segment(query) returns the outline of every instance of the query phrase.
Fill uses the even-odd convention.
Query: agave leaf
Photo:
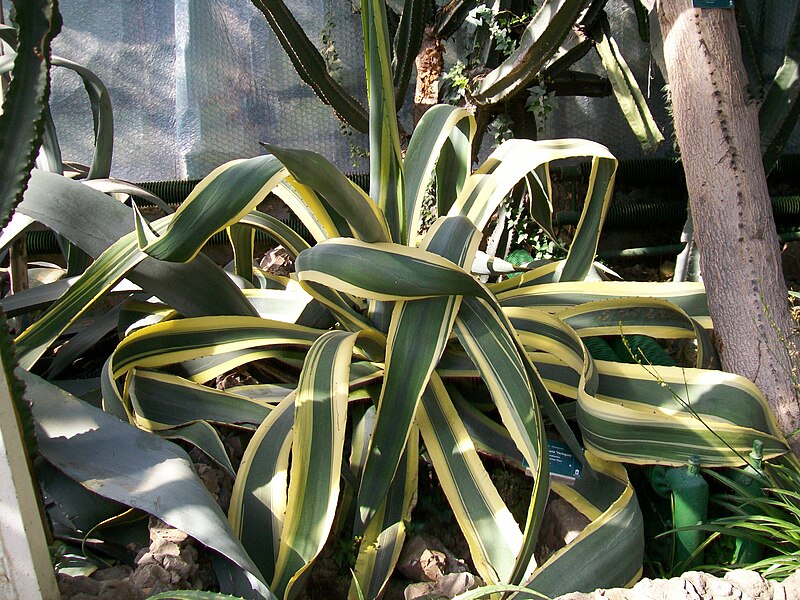
[[[592,156],[592,168],[583,211],[568,257],[561,271],[561,280],[583,280],[590,269],[595,255],[600,232],[612,191],[617,161],[606,148],[596,143],[579,140],[535,141],[516,139],[504,142],[467,180],[464,188],[449,214],[467,216],[479,229],[483,229],[502,201],[515,185],[529,173],[550,162],[562,159],[583,156]]]
[[[538,402],[548,405],[548,411],[561,432],[570,436],[564,439],[572,445],[577,457],[582,454],[569,430],[532,365],[527,364],[524,350],[515,339],[513,330],[497,308],[473,298],[464,298],[456,325],[456,332],[469,357],[477,367],[491,394],[502,421],[533,473],[534,487],[526,522],[521,549],[515,556],[516,560],[511,571],[503,574],[504,582],[518,583],[524,575],[532,559],[535,542],[547,497],[548,481],[547,442]]]
[[[218,316],[214,317],[204,317],[162,322],[135,332],[123,340],[117,347],[112,357],[112,374],[117,379],[137,367],[155,368],[195,358],[240,350],[251,350],[263,347],[298,346],[308,348],[323,332],[313,329],[255,317]]]
[[[237,223],[225,228],[233,250],[234,258],[234,273],[253,284],[254,271],[253,266],[253,257],[255,237],[255,230],[251,227]]]
[[[246,449],[234,484],[229,511],[229,520],[234,531],[267,578],[272,579],[279,547],[286,507],[289,464],[289,453],[293,439],[295,393],[287,396],[269,415],[261,424]]]
[[[587,447],[600,456],[636,464],[657,463],[678,466],[686,464],[692,454],[699,455],[704,466],[738,466],[744,464],[755,440],[760,439],[764,444],[764,456],[776,456],[787,452],[786,444],[764,398],[749,380],[719,371],[634,365],[595,361],[599,376],[598,386],[595,395],[579,394],[578,417]]]
[[[360,132],[368,132],[368,119],[366,110],[335,81],[328,72],[324,60],[315,46],[308,38],[290,11],[281,0],[252,0],[254,6],[262,12],[302,80],[310,86],[322,101],[330,106],[341,120]]]
[[[300,254],[295,264],[298,279],[302,282],[320,283],[352,295],[378,300],[415,299],[446,295],[478,295],[484,293],[479,283],[449,260],[424,250],[393,244],[366,244],[352,239],[337,239],[323,242]]]
[[[654,120],[642,93],[635,79],[610,32],[610,28],[607,17],[604,12],[594,34],[596,42],[595,46],[608,75],[616,98],[629,125],[645,151],[655,151],[664,139]]]
[[[515,51],[498,67],[491,72],[481,81],[477,91],[473,93],[474,100],[481,105],[498,103],[526,87],[561,46],[582,11],[588,3],[588,0],[545,0],[526,28]]]
[[[208,421],[221,424],[257,427],[268,416],[272,409],[265,402],[243,397],[231,392],[213,389],[173,375],[140,369],[135,369],[132,374],[128,389],[135,415],[136,424],[149,430],[163,430],[181,426],[197,421]]]
[[[125,194],[142,198],[156,206],[167,214],[171,214],[175,212],[173,208],[154,194],[139,186],[128,182],[112,178],[99,178],[97,179],[82,180],[83,184],[106,194]]]
[[[301,251],[311,246],[292,229],[281,221],[272,216],[259,211],[253,211],[239,220],[240,224],[255,226],[267,233],[277,241],[292,255],[296,257]]]
[[[113,115],[110,97],[106,87],[96,74],[82,65],[61,57],[56,56],[52,57],[52,65],[62,67],[71,70],[80,76],[89,97],[93,119],[94,133],[94,152],[87,179],[108,178],[110,173],[113,151]]]
[[[296,323],[312,299],[295,281],[289,279],[288,289],[283,290],[265,289],[249,289],[243,290],[243,294],[258,312],[262,318],[276,320],[291,323]]]
[[[390,44],[384,0],[362,0],[361,7],[367,81],[370,121],[370,196],[385,217],[392,241],[403,241],[402,228],[405,222],[403,199],[403,174],[395,98],[390,61]],[[389,241],[376,239],[371,241]]]
[[[198,421],[187,425],[167,430],[157,431],[158,435],[166,439],[179,439],[190,443],[201,450],[227,472],[231,477],[235,477],[235,470],[232,465],[218,433],[206,421]]]
[[[575,539],[553,555],[527,578],[524,585],[548,597],[554,597],[574,591],[590,592],[600,585],[604,587],[630,586],[641,577],[644,540],[642,516],[632,487],[623,466],[603,461],[587,452],[588,459],[597,477],[581,477],[572,487],[557,483],[553,485],[553,490],[592,521]]]
[[[461,301],[460,296],[448,295],[434,298],[399,302],[395,305],[387,339],[384,380],[373,434],[359,489],[356,533],[361,534],[385,497],[411,431],[419,400],[448,341]],[[446,257],[459,264],[469,261],[476,250],[481,235],[467,219],[452,218],[439,220],[427,235],[421,250]]]
[[[285,178],[287,172],[281,163],[272,155],[243,160],[231,161],[217,168],[199,183],[170,219],[167,230],[156,240],[142,247],[142,251],[152,257],[171,262],[186,262],[195,257],[206,242],[214,233],[234,224],[256,207],[279,182]],[[146,228],[140,218],[136,223],[140,237]]]
[[[175,445],[135,429],[113,417],[78,400],[34,375],[19,372],[29,390],[37,400],[32,408],[38,427],[41,452],[52,464],[87,488],[105,497],[153,514],[225,556],[250,574],[255,583],[259,583],[265,598],[274,598],[264,584],[258,569],[234,535],[225,517],[196,475],[186,454]]]
[[[460,194],[471,169],[472,159],[472,148],[475,132],[470,125],[468,126],[462,122],[457,129],[454,129],[440,150],[435,172],[436,180],[436,209],[439,216],[447,215]]]
[[[452,154],[452,161],[448,161],[446,171],[455,181],[451,184],[440,180],[438,188],[458,193],[470,171],[471,163],[471,142],[476,132],[476,121],[468,110],[447,105],[437,105],[426,112],[415,129],[408,146],[404,162],[406,180],[405,193],[405,237],[401,240],[413,246],[414,237],[420,228],[424,195],[434,171],[438,156],[442,160],[442,149],[449,141],[454,150]],[[463,139],[466,143],[461,144],[451,141]],[[456,152],[456,147],[462,151]]]
[[[350,235],[350,229],[347,223],[341,223],[342,219],[338,218],[335,224],[334,217],[339,215],[334,211],[332,216],[328,209],[328,204],[310,187],[298,182],[291,174],[272,192],[281,199],[309,231],[312,238],[317,242],[333,237],[338,237]]]
[[[417,418],[425,445],[443,489],[453,510],[460,528],[468,542],[473,562],[480,576],[488,583],[506,582],[510,579],[516,558],[522,546],[522,533],[510,512],[502,500],[480,461],[474,447],[455,410],[439,377],[434,375],[422,401]]]
[[[710,337],[703,327],[678,307],[666,301],[652,298],[639,298],[633,300],[621,299],[590,302],[557,313],[557,317],[572,328],[582,337],[610,335],[621,335],[639,334],[664,339],[693,339],[697,345],[696,368],[719,368],[719,359]]]
[[[333,331],[321,335],[308,353],[298,384],[295,402],[295,422],[287,505],[273,579],[273,587],[279,593],[293,598],[296,592],[293,587],[323,547],[332,526],[338,500],[340,475],[344,446],[349,388],[349,369],[357,334]]]
[[[618,298],[654,298],[668,301],[681,309],[705,328],[710,328],[712,324],[709,316],[707,300],[704,287],[701,283],[686,282],[677,283],[629,282],[574,282],[528,285],[537,273],[525,274],[490,287],[503,307],[528,307],[553,313],[589,302]]]
[[[45,112],[49,95],[49,63],[51,40],[60,32],[61,18],[53,3],[42,0],[35,0],[27,3],[17,16],[22,36],[19,42],[10,85],[4,99],[0,121],[0,154],[3,158],[0,174],[0,230],[7,224],[27,185],[39,147],[45,124]]]
[[[375,598],[380,596],[394,570],[403,546],[406,534],[406,524],[410,519],[412,510],[416,502],[418,473],[419,433],[413,428],[409,435],[405,451],[396,471],[385,500],[368,526],[361,541],[354,571],[354,579],[347,598],[358,599],[358,588],[362,591],[364,598]]]
[[[329,206],[347,223],[355,236],[367,242],[389,241],[389,235],[385,219],[381,212],[363,191],[343,175],[326,159],[320,155],[310,151],[279,148],[268,144],[261,144],[284,165],[297,181],[309,187],[324,197]]]

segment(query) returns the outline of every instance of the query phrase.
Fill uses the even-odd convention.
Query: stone
[[[155,562],[150,564],[146,564],[136,569],[130,578],[130,582],[135,588],[140,590],[147,596],[155,594],[161,591],[166,591],[170,589],[168,585],[171,581],[171,576],[169,572],[160,565]]]
[[[738,587],[742,592],[744,597],[748,597],[753,600],[772,600],[774,596],[772,585],[756,572],[743,569],[736,569],[725,574],[724,580],[729,582]]]
[[[479,581],[475,576],[470,573],[463,572],[461,573],[454,573],[446,574],[439,579],[436,583],[438,589],[446,598],[452,598],[469,590],[473,589],[479,585]]]
[[[441,594],[434,582],[419,582],[417,583],[413,583],[407,586],[404,591],[404,600],[441,600],[447,598]]]
[[[404,546],[396,569],[408,579],[417,582],[427,582],[436,581],[447,572],[447,555],[441,542],[432,536],[422,535],[416,535],[407,540]]]
[[[782,585],[784,588],[787,600],[800,600],[800,571],[796,571],[783,581]]]

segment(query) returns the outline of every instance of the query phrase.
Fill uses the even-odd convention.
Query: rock
[[[410,580],[418,582],[436,581],[448,573],[466,572],[467,568],[464,562],[452,555],[436,537],[425,535],[416,535],[407,540],[403,548],[397,567],[398,571]]]
[[[171,574],[163,567],[156,563],[148,563],[136,569],[130,578],[130,582],[135,588],[140,590],[147,596],[172,589],[169,585],[172,581]]]
[[[452,598],[467,591],[478,587],[480,580],[470,573],[464,572],[459,573],[452,573],[442,576],[436,583],[438,589],[446,598]]]
[[[408,585],[404,591],[404,600],[439,600],[446,599],[438,589],[434,582],[420,582]]]
[[[742,591],[744,597],[748,597],[754,600],[772,600],[774,596],[773,586],[756,572],[743,569],[739,569],[726,573],[724,579],[736,586]]]
[[[559,597],[559,600],[594,600],[594,595],[590,593],[578,592],[572,592]]]
[[[644,578],[630,589],[617,588],[605,590],[596,590],[591,594],[576,592],[560,596],[555,600],[738,600],[800,600],[800,570],[781,583],[765,580],[756,572],[745,570],[735,570],[726,574],[725,578],[719,578],[707,573],[692,571],[668,580],[653,580]]]
[[[742,598],[742,590],[728,581],[723,580],[706,573],[695,571],[690,571],[683,574],[680,579],[691,581],[698,592],[701,598],[711,598],[720,599],[724,598],[733,600]]]
[[[800,600],[800,571],[796,571],[783,581],[782,585],[785,591],[786,600]]]
[[[274,275],[281,276],[287,276],[294,271],[294,261],[291,255],[282,246],[279,246],[267,252],[260,260],[260,268]]]

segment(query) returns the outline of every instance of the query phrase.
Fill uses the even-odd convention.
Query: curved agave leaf
[[[604,458],[639,464],[669,464],[675,466],[685,465],[693,454],[699,455],[704,466],[739,466],[744,464],[755,440],[760,439],[764,444],[764,455],[773,457],[787,452],[786,443],[763,396],[748,379],[718,371],[634,365],[596,361],[599,377],[598,386],[595,395],[579,395],[578,417],[587,447]]]
[[[220,355],[227,352],[273,346],[291,346],[310,347],[322,332],[314,329],[255,317],[218,316],[214,317],[202,317],[164,322],[136,331],[120,343],[112,356],[112,372],[115,379],[138,367],[153,368],[208,355]]]
[[[704,328],[711,328],[712,324],[710,319],[705,289],[702,283],[687,282],[673,283],[631,282],[576,282],[552,283],[528,285],[530,281],[526,273],[520,276],[490,287],[503,308],[520,307],[534,308],[546,312],[555,313],[590,302],[621,298],[654,298],[668,301],[681,309]]]
[[[262,143],[265,148],[277,158],[300,183],[309,187],[322,196],[330,207],[346,223],[346,227],[340,227],[339,231],[351,230],[356,237],[368,242],[376,242],[389,241],[389,230],[384,216],[373,201],[355,184],[349,180],[326,159],[317,153],[305,150],[286,149]]]
[[[94,179],[81,180],[83,184],[106,194],[125,194],[142,198],[155,205],[165,213],[170,214],[175,212],[173,208],[156,195],[145,189],[137,185],[125,181],[112,178],[100,178]]]
[[[94,152],[87,179],[107,178],[110,174],[113,151],[114,122],[111,102],[109,94],[105,85],[95,73],[81,65],[62,57],[54,56],[51,64],[71,70],[80,76],[89,97],[93,117],[94,135]]]
[[[610,335],[629,335],[633,334],[646,335],[663,339],[693,339],[697,344],[696,368],[719,368],[719,358],[708,333],[698,323],[678,307],[666,301],[652,298],[639,298],[630,300],[620,299],[591,302],[556,313],[557,317],[572,328],[582,337]],[[639,356],[634,356],[634,360],[644,360]]]
[[[517,48],[504,62],[485,77],[480,83],[478,90],[473,93],[474,100],[480,105],[495,104],[511,96],[525,87],[534,78],[561,46],[564,40],[577,20],[580,13],[589,2],[585,0],[545,0],[524,31]]]
[[[253,211],[240,219],[239,223],[256,227],[267,233],[272,237],[292,255],[296,257],[301,251],[310,247],[308,243],[290,227],[276,218],[272,216],[259,211]]]
[[[374,430],[358,493],[359,512],[355,529],[358,536],[362,533],[385,497],[409,436],[419,400],[446,345],[462,300],[454,294],[440,297],[411,301],[402,301],[395,304],[388,335],[384,378]],[[468,220],[455,218],[440,220],[428,234],[421,250],[446,257],[462,265],[471,259],[475,252],[481,235]]]
[[[228,473],[231,477],[235,477],[235,470],[232,465],[219,435],[210,424],[204,421],[197,421],[187,425],[157,432],[158,436],[168,439],[180,439],[193,445],[202,451]]]
[[[511,577],[516,558],[522,546],[522,533],[510,512],[502,500],[484,468],[470,439],[460,420],[440,378],[434,374],[423,398],[417,418],[426,448],[435,469],[438,478],[470,547],[472,560],[480,576],[487,582],[507,582]]]
[[[611,195],[617,164],[616,158],[603,146],[583,140],[551,140],[538,142],[514,139],[506,141],[494,151],[481,167],[469,177],[458,199],[451,209],[449,215],[465,215],[482,230],[503,199],[520,180],[530,173],[552,161],[581,156],[592,156],[592,166],[589,184],[579,225],[560,275],[562,281],[581,280],[585,278],[595,257],[599,235]]]
[[[214,233],[234,224],[256,207],[279,182],[285,178],[287,171],[275,157],[264,156],[243,160],[231,161],[217,168],[199,183],[170,219],[166,230],[157,239],[140,248],[148,255],[161,260],[175,262],[186,262],[195,257],[206,242]],[[140,239],[153,237],[147,233],[148,226],[141,216],[136,217],[136,229]]]
[[[753,384],[737,376],[717,371],[616,363],[592,360],[573,328],[557,318],[525,309],[512,309],[509,314],[529,351],[545,352],[552,360],[538,354],[533,356],[549,388],[578,400],[578,419],[586,446],[604,459],[642,464],[685,464],[693,453],[699,455],[704,465],[715,466],[742,464],[754,440],[760,436],[773,457],[786,451],[786,445],[763,398]]]
[[[32,409],[38,425],[41,453],[54,465],[87,488],[101,495],[155,515],[223,555],[250,574],[251,581],[261,593],[261,597],[275,599],[264,583],[258,569],[234,535],[225,517],[196,475],[185,452],[175,445],[137,430],[100,410],[78,400],[34,375],[20,372],[29,390],[37,399]]]
[[[273,589],[288,598],[296,597],[297,591],[294,587],[310,564],[322,549],[332,526],[336,510],[345,437],[350,365],[357,333],[332,331],[321,335],[309,351],[298,384],[295,401],[295,420],[287,505],[273,579]]]
[[[457,194],[470,172],[471,164],[471,143],[476,131],[476,122],[471,113],[465,109],[446,105],[437,105],[426,112],[411,137],[405,157],[405,222],[401,242],[411,245],[421,223],[423,198],[437,163],[437,157],[442,161],[442,150],[448,142],[455,150],[460,148],[461,152],[453,151],[453,160],[449,161],[446,168],[449,175],[456,180],[452,183],[440,181],[437,187]],[[467,143],[460,144],[456,141],[463,138]]]
[[[266,402],[255,400],[226,391],[216,390],[173,375],[140,369],[135,369],[132,373],[128,388],[137,426],[152,430],[164,430],[182,426],[195,421],[207,421],[223,424],[256,427],[268,416],[272,409]]]
[[[596,476],[579,478],[572,487],[554,482],[553,490],[591,520],[591,523],[571,542],[552,556],[526,579],[525,586],[548,597],[554,597],[574,591],[591,592],[599,585],[607,588],[629,586],[641,578],[644,541],[642,516],[632,487],[623,466],[606,462],[587,452],[587,457]]]

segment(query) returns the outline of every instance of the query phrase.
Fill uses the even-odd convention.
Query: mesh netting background
[[[55,53],[90,67],[108,85],[115,112],[115,150],[112,175],[133,181],[199,178],[226,160],[260,154],[259,141],[319,151],[343,170],[366,170],[365,160],[354,167],[350,145],[367,146],[366,135],[345,136],[331,109],[321,103],[295,72],[261,13],[247,0],[61,0],[64,28],[53,44]],[[560,98],[545,127],[545,137],[585,137],[607,145],[620,159],[642,157],[641,150],[613,98]],[[365,90],[360,18],[350,0],[288,0],[287,4],[310,37],[321,48],[321,33],[330,16],[334,24],[334,44],[342,63],[341,82],[363,103]],[[629,0],[610,0],[607,7],[615,38],[647,98],[667,140],[658,154],[672,152],[670,121],[664,106],[664,83],[647,46],[639,38],[634,11]],[[85,92],[76,74],[56,68],[53,75],[52,109],[65,159],[88,163],[91,157],[91,117]],[[772,0],[760,4],[754,17],[765,35],[761,41],[768,50],[762,69],[772,74],[780,65],[796,0]],[[601,73],[600,60],[593,51],[577,66],[582,70]],[[789,150],[800,148],[797,130]],[[452,52],[445,56],[446,66],[453,60]]]

